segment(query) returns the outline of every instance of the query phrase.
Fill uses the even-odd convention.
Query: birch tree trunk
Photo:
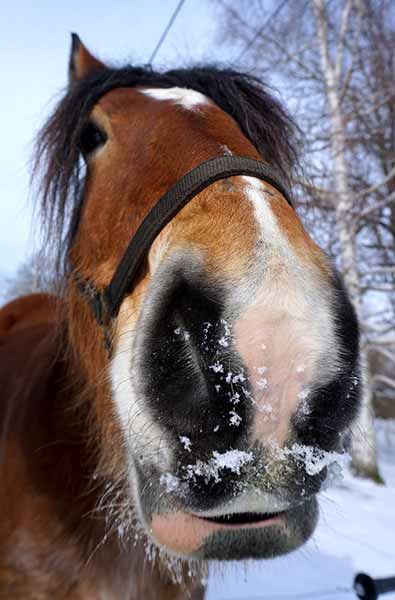
[[[353,214],[354,198],[349,182],[349,174],[346,153],[346,129],[342,112],[340,87],[347,22],[351,11],[355,6],[354,0],[347,0],[343,9],[336,52],[330,53],[328,33],[328,19],[325,0],[312,0],[316,24],[323,79],[325,84],[326,99],[329,110],[331,155],[332,159],[332,175],[335,200],[334,204],[336,223],[340,244],[340,256],[344,278],[357,314],[361,315],[362,298],[359,283],[356,252],[356,223]],[[354,470],[358,475],[371,478],[378,482],[383,482],[377,466],[376,448],[372,404],[372,390],[370,382],[366,349],[363,343],[362,348],[361,364],[363,372],[363,390],[361,411],[352,431],[352,463]]]

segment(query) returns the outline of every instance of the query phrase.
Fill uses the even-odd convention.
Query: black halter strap
[[[117,316],[122,302],[126,295],[131,289],[142,261],[147,254],[154,240],[161,231],[187,203],[202,191],[216,181],[237,175],[252,176],[268,183],[278,190],[293,208],[291,195],[276,169],[261,161],[246,157],[236,156],[225,156],[210,159],[200,164],[180,178],[159,200],[146,216],[137,230],[130,242],[109,284],[101,291],[96,288],[92,281],[84,279],[75,271],[76,285],[90,306],[99,324],[107,329],[112,320]],[[106,345],[110,345],[107,336]]]

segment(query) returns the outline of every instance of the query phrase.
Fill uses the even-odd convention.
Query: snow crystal
[[[231,415],[230,422],[231,425],[238,427],[242,421],[242,419],[239,414],[232,410],[229,414]]]
[[[218,343],[223,347],[227,347],[229,346],[229,342],[227,340],[225,336],[223,336],[223,337],[219,339]]]
[[[239,382],[243,382],[247,380],[242,372],[237,374],[233,373],[230,370],[227,374],[225,379],[226,383],[230,384],[231,383],[235,384]]]
[[[265,390],[268,386],[268,382],[266,378],[263,378],[259,380],[258,379],[256,383],[257,387],[261,390]]]
[[[220,470],[227,469],[239,475],[241,467],[253,460],[253,455],[244,451],[234,450],[230,450],[223,453],[220,453],[216,451],[213,452],[213,458],[208,461],[209,462],[198,461],[194,464],[187,465],[186,470],[186,477],[189,479],[194,480],[196,476],[204,476],[208,482],[212,477],[216,483],[222,480],[219,475]]]
[[[214,433],[218,432],[218,431],[220,427],[218,424],[213,430]]]
[[[298,394],[297,398],[301,401],[299,407],[300,412],[304,414],[305,415],[309,415],[312,411],[311,407],[309,406],[308,399],[310,392],[311,391],[307,388],[303,390]]]
[[[174,334],[179,335],[180,335],[181,331],[181,328],[180,327],[176,327],[178,328],[174,329]]]
[[[348,461],[348,455],[344,453],[328,452],[314,446],[309,446],[296,443],[290,448],[283,448],[280,452],[284,458],[290,456],[291,456],[303,462],[307,474],[312,476],[318,474],[326,467],[328,467],[336,463],[342,466]]]
[[[242,391],[245,397],[250,400],[254,405],[255,403],[255,401],[251,394],[251,393],[247,388],[243,387],[242,386]]]
[[[213,452],[213,461],[216,467],[220,468],[226,468],[230,470],[235,473],[240,474],[240,469],[243,465],[252,461],[253,457],[252,453],[243,451],[235,450],[230,450],[223,453],[222,454],[216,451]]]
[[[180,441],[183,445],[185,450],[186,450],[189,452],[191,452],[191,448],[192,444],[191,439],[186,436],[179,436]]]
[[[161,474],[160,481],[159,479],[161,485],[165,487],[167,492],[170,493],[178,489],[180,482],[178,478],[170,473],[166,473],[162,475]]]
[[[237,392],[235,392],[230,398],[230,402],[234,404],[238,404],[240,401],[240,394]]]
[[[220,321],[221,323],[224,327],[225,335],[226,337],[230,337],[231,335],[231,328],[230,326],[226,320],[222,318]]]
[[[244,382],[246,380],[245,376],[241,373],[236,375],[232,378],[232,383]]]
[[[222,373],[224,372],[224,368],[222,364],[217,361],[214,364],[209,366],[209,369],[213,370],[216,373]]]
[[[297,397],[301,400],[306,400],[309,394],[309,390],[307,389],[305,389],[300,392]]]
[[[256,367],[256,369],[259,375],[263,375],[267,371],[267,367],[261,366],[263,367]]]

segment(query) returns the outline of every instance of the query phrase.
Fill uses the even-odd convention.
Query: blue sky
[[[32,141],[36,132],[45,119],[65,84],[71,31],[77,32],[88,47],[102,59],[117,62],[143,62],[147,61],[176,5],[178,0],[115,0],[111,2],[99,0],[69,0],[65,2],[19,0],[2,5],[0,32],[0,49],[2,80],[0,99],[0,112],[2,124],[2,142],[0,151],[0,275],[8,275],[15,271],[16,266],[34,251],[35,244],[32,229],[32,199],[29,195],[29,163],[32,152]],[[165,66],[200,60],[225,61],[237,54],[237,49],[219,49],[216,36],[214,3],[209,0],[186,0],[156,60],[156,66]]]

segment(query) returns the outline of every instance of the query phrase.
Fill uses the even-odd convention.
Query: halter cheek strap
[[[292,208],[291,193],[283,182],[277,170],[265,163],[251,158],[238,156],[224,156],[207,160],[185,174],[163,195],[146,216],[132,238],[109,284],[103,290],[98,290],[91,280],[83,278],[78,272],[74,272],[77,287],[90,306],[97,321],[105,330],[106,347],[110,350],[111,345],[108,330],[110,323],[117,315],[123,300],[132,288],[139,268],[155,239],[162,230],[186,204],[202,191],[216,181],[237,175],[242,175],[255,177],[273,186],[283,195]]]

